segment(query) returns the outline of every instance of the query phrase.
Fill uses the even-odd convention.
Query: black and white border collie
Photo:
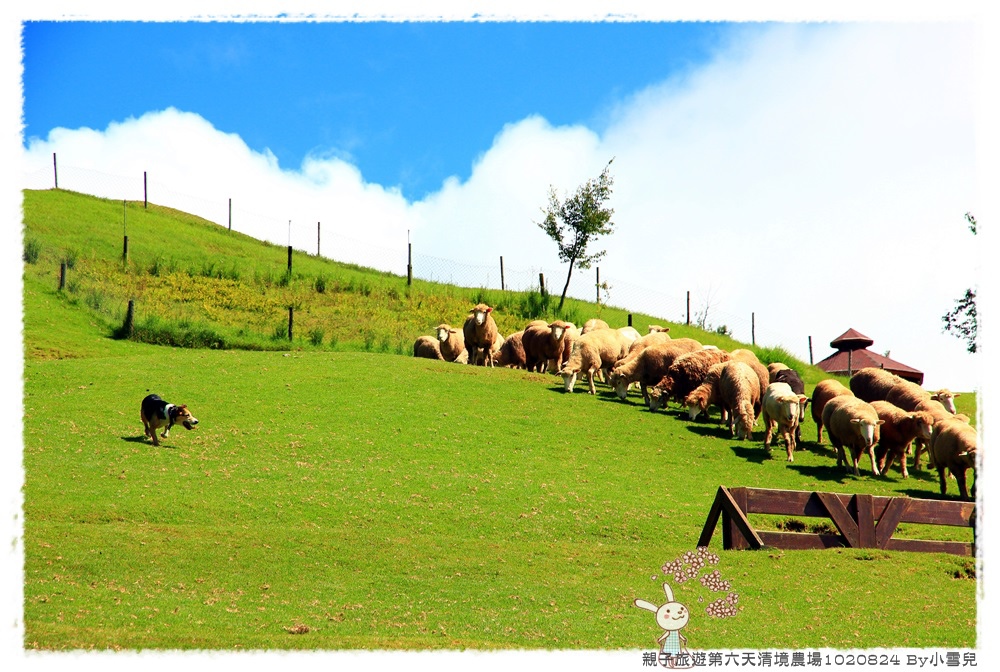
[[[155,431],[161,427],[165,427],[161,438],[168,438],[171,427],[175,424],[181,424],[190,431],[199,421],[192,415],[185,405],[176,405],[168,403],[155,394],[150,394],[143,399],[141,405],[141,417],[146,436],[151,438],[154,446],[160,445]]]

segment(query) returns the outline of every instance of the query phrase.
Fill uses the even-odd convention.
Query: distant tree
[[[944,331],[951,332],[957,337],[966,340],[968,352],[973,353],[977,352],[977,331],[978,325],[977,321],[976,292],[972,289],[967,289],[964,295],[956,301],[956,307],[941,318],[945,322]],[[973,234],[977,235],[977,223],[972,213],[966,213],[965,217]]]
[[[564,201],[560,201],[554,188],[550,187],[548,207],[542,210],[546,217],[538,226],[557,243],[559,260],[569,263],[569,270],[557,310],[562,310],[574,267],[585,270],[605,255],[605,250],[588,254],[588,246],[599,236],[611,233],[613,228],[611,217],[614,211],[604,205],[612,192],[613,179],[609,172],[613,158],[596,179],[589,180],[578,188],[576,192]]]

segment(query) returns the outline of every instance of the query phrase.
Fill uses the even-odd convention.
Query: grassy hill
[[[52,190],[26,193],[24,299],[25,647],[44,649],[655,649],[660,630],[651,614],[632,606],[636,598],[657,602],[665,580],[693,614],[684,634],[693,650],[975,646],[976,589],[974,561],[945,555],[839,549],[823,551],[722,551],[718,531],[710,548],[731,590],[715,592],[697,581],[679,582],[662,567],[694,548],[719,485],[938,497],[936,478],[927,472],[853,477],[836,468],[830,444],[814,444],[815,426],[808,420],[794,464],[785,462],[783,448],[765,452],[759,429],[753,441],[734,441],[714,422],[688,422],[671,412],[649,413],[635,396],[622,403],[610,393],[565,395],[556,377],[419,360],[409,355],[412,341],[444,320],[457,325],[480,298],[497,307],[500,330],[509,334],[537,315],[549,316],[542,295],[461,288],[416,281],[297,254],[288,277],[285,248],[270,246],[179,212],[128,205],[129,260],[122,263],[121,203]],[[158,449],[143,440],[137,405],[149,391],[190,407],[201,422],[195,431],[174,430]],[[969,541],[969,530],[902,524],[898,536]],[[624,325],[625,312],[574,301],[565,316],[579,322],[594,315]],[[135,297],[138,341],[111,338]],[[730,348],[738,345],[721,336],[671,324],[672,332]],[[710,617],[705,606],[736,593],[737,616]],[[753,525],[768,529],[820,522],[756,516]],[[823,373],[790,359],[811,387]],[[287,341],[287,305],[295,305],[295,338]],[[66,289],[57,290],[61,261],[71,262]],[[974,416],[975,395],[961,395],[961,410]],[[636,314],[639,327],[665,319]]]

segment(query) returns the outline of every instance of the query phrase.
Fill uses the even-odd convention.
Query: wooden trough
[[[730,489],[720,486],[698,543],[699,547],[708,546],[721,514],[724,550],[757,549],[766,547],[794,550],[840,547],[927,552],[940,552],[963,556],[975,555],[975,530],[976,504],[972,502],[930,500],[905,497],[884,497],[871,495],[779,490],[738,487]],[[840,534],[807,533],[753,530],[747,517],[750,513],[829,518]],[[911,523],[969,527],[973,528],[973,543],[891,538],[899,523]]]

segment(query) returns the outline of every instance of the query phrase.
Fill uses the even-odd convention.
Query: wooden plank
[[[728,511],[730,518],[731,549],[742,550],[749,548],[757,550],[762,547],[763,543],[748,521],[742,507],[746,501],[746,493],[744,488],[735,488],[730,491],[723,491],[723,508],[724,512]]]
[[[901,519],[908,509],[910,502],[909,498],[892,498],[885,511],[879,519],[876,529],[876,546],[881,549],[885,549],[888,543],[891,539]]]
[[[871,495],[863,494],[859,494],[855,496],[856,508],[856,518],[858,526],[859,536],[858,548],[876,548],[876,534],[873,498]]]
[[[907,513],[899,522],[931,524],[953,526],[972,527],[975,516],[975,502],[943,501],[939,500],[911,499]]]
[[[831,548],[843,548],[845,544],[844,539],[841,535],[825,534],[799,533],[768,531],[757,531],[758,536],[766,546],[787,550],[821,550]]]
[[[970,556],[974,555],[972,544],[957,542],[938,541],[903,539],[890,539],[887,543],[885,550],[919,552],[928,552],[947,553],[962,556]]]
[[[815,493],[826,508],[829,516],[838,530],[844,537],[848,546],[857,548],[859,544],[859,532],[857,523],[853,520],[844,504],[839,497],[832,493],[827,493],[819,492]]]
[[[722,505],[723,497],[722,492],[725,488],[720,486],[709,512],[706,522],[698,542],[698,547],[708,547],[722,512]]]

